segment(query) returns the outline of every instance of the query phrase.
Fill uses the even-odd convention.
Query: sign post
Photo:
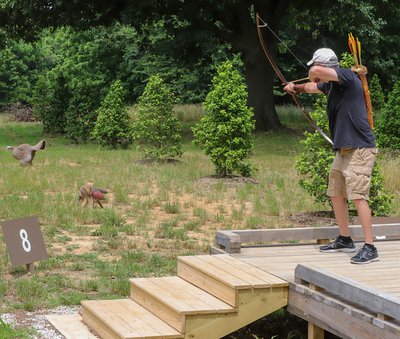
[[[46,259],[48,256],[39,224],[38,218],[33,216],[34,217],[27,217],[9,221],[0,222],[4,235],[11,262],[13,266],[21,265],[25,264],[29,273],[34,273],[34,267],[33,262]]]

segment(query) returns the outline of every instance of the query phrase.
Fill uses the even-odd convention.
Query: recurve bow
[[[263,50],[272,67],[284,85],[288,85],[288,82],[277,65],[271,54],[267,48],[264,40],[262,35],[261,28],[267,26],[263,21],[263,25],[259,25],[261,20],[257,12],[256,17],[256,21],[258,36]],[[295,93],[290,93],[292,98],[298,107],[299,107],[309,123],[327,142],[333,145],[332,141],[321,129],[315,122],[312,118],[299,99]]]

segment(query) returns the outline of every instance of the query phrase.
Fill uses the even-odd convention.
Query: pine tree
[[[155,75],[150,77],[143,93],[137,103],[137,113],[133,128],[133,137],[138,143],[138,148],[144,152],[146,158],[150,158],[159,160],[182,155],[182,149],[181,124],[177,118],[173,115],[173,108],[176,101],[174,95],[171,90],[159,75]]]
[[[216,169],[217,176],[227,176],[237,172],[244,176],[250,176],[254,170],[253,166],[249,163],[244,162],[249,156],[253,147],[253,140],[252,133],[255,127],[252,110],[247,105],[247,89],[243,77],[235,67],[231,61],[226,61],[219,66],[217,70],[217,75],[213,78],[211,91],[208,94],[203,105],[206,113],[199,123],[193,128],[194,136],[194,143],[201,146],[210,157]]]
[[[117,80],[112,84],[108,93],[97,112],[97,119],[91,135],[92,140],[103,146],[114,149],[123,148],[127,148],[131,142],[132,138],[131,137],[132,130],[129,116],[127,112],[127,108],[124,102],[124,92],[121,81]]]

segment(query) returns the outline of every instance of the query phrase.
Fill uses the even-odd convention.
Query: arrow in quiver
[[[368,115],[368,122],[372,130],[374,128],[372,107],[367,79],[366,76],[367,72],[368,72],[366,67],[362,65],[361,56],[361,43],[357,38],[355,39],[351,32],[348,35],[348,44],[350,51],[353,56],[355,66],[352,67],[352,70],[357,74],[360,79],[362,83],[367,113]]]

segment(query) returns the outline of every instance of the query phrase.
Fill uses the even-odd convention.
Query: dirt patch
[[[173,164],[173,165],[182,163],[180,162],[182,161],[173,158],[159,159],[149,158],[144,159],[136,160],[135,163],[141,165],[145,165],[149,166],[156,165]]]
[[[24,122],[36,122],[37,120],[33,113],[33,111],[31,107],[27,105],[25,105],[19,102],[7,106],[3,111],[7,112],[9,120],[11,121]]]
[[[315,212],[309,212],[301,213],[289,216],[288,219],[294,223],[296,224],[308,226],[313,225],[319,226],[317,225],[331,226],[335,225],[335,218],[333,212],[334,211],[317,211]]]
[[[218,184],[222,183],[227,186],[230,187],[247,184],[256,184],[260,183],[255,179],[250,177],[236,176],[233,175],[224,177],[216,176],[209,176],[203,177],[197,180],[196,182],[200,184],[211,186],[214,186]]]

